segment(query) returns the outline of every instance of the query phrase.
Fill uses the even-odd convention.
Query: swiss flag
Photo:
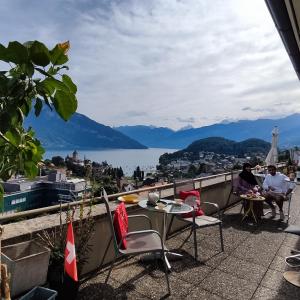
[[[67,235],[65,253],[65,258],[64,265],[65,273],[69,275],[69,277],[73,279],[74,281],[78,281],[77,270],[76,258],[75,247],[74,236],[72,223],[71,221],[68,225]]]

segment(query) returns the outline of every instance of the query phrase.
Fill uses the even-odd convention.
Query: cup
[[[148,200],[152,205],[156,205],[156,203],[157,203],[159,199],[159,195],[156,193],[152,192],[148,194]]]
[[[182,205],[183,202],[182,199],[175,199],[175,204],[178,205]]]

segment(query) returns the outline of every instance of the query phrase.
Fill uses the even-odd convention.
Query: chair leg
[[[193,225],[193,232],[194,242],[194,246],[195,260],[199,259],[198,258],[198,254],[197,243],[197,238],[196,229],[197,229],[195,225],[195,222]]]
[[[172,223],[173,225],[174,215],[172,215],[171,218],[171,220],[168,227],[166,234],[166,241],[168,238],[168,236],[171,229]]]
[[[167,283],[168,295],[171,295],[171,291],[170,286],[168,273],[169,271],[165,257],[164,249],[161,253],[161,257],[164,265],[166,280]]]
[[[219,226],[220,233],[221,245],[222,252],[224,252],[224,248],[223,237],[222,227],[222,223],[220,223]]]
[[[185,244],[192,234],[193,232],[193,226],[191,226],[191,230],[189,235],[187,237],[182,243],[179,248],[180,248]]]
[[[291,195],[288,202],[288,206],[287,221],[287,225],[289,223],[290,213],[291,198]]]
[[[106,278],[105,283],[106,285],[108,281],[112,271],[114,264],[116,260],[117,256],[116,255],[112,262],[110,267],[109,272]]]

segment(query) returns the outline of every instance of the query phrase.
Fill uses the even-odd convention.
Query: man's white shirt
[[[271,174],[267,174],[263,183],[263,186],[264,190],[268,190],[270,186],[271,187],[272,187],[276,190],[273,190],[273,192],[278,193],[286,193],[289,188],[289,178],[283,174],[279,172],[275,172],[277,173],[273,176]]]

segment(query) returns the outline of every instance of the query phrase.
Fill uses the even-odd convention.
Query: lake
[[[159,162],[159,157],[166,152],[171,153],[177,151],[177,149],[151,148],[148,149],[123,149],[101,150],[82,150],[77,151],[80,159],[84,160],[84,158],[101,163],[101,162],[105,161],[114,167],[122,167],[124,174],[128,176],[132,176],[135,169],[138,165],[145,173],[155,171],[156,166]],[[49,151],[46,151],[44,158],[50,159],[54,156],[60,156],[64,158],[68,155],[71,156],[74,150],[53,150]]]

